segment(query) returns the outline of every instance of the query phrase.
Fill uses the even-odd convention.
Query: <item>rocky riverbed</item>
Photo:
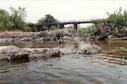
[[[116,40],[115,38],[115,41],[111,40],[107,41],[90,41],[89,39],[84,42],[82,38],[80,38],[79,34],[74,32],[70,30],[64,30],[66,29],[62,30],[53,31],[33,32],[16,32],[18,31],[10,32],[1,32],[0,35],[0,84],[11,84],[9,83],[16,84],[41,84],[39,83],[48,84],[127,84],[127,75],[126,71],[127,67],[126,68],[127,62],[127,44],[126,40]]]
[[[101,52],[101,48],[95,45],[87,45],[82,48],[78,49],[74,49],[67,52],[63,50],[64,49],[58,47],[54,48],[21,48],[14,46],[0,46],[0,54],[4,55],[3,56],[3,57],[2,59],[13,62],[23,60],[29,60],[34,59],[32,60],[37,59],[43,58],[47,57],[45,58],[54,57],[60,57],[64,54],[75,54],[73,53],[77,54],[81,54],[90,55],[97,54]]]
[[[78,33],[70,29],[63,29],[59,30],[59,29],[57,30],[51,30],[36,32],[29,32],[15,31],[11,31],[7,32],[9,31],[1,32],[0,35],[0,43],[16,42],[27,42],[31,41],[38,42],[49,41],[61,43],[69,42],[73,41],[80,40],[79,35]]]

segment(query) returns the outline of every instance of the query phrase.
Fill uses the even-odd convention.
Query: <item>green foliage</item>
[[[92,29],[93,31],[94,25],[90,26],[89,26],[82,28],[78,28],[78,32],[82,35],[87,33],[91,33]]]
[[[16,9],[12,7],[10,8],[11,12],[10,14],[8,11],[1,9],[0,10],[0,31],[11,30],[19,30],[28,31],[29,29],[26,24],[25,19],[26,14],[25,9],[25,8],[18,7],[20,8]]]
[[[116,11],[112,13],[107,13],[108,15],[109,16],[105,19],[100,19],[95,21],[95,25],[97,26],[103,23],[104,24],[110,24],[112,28],[112,34],[123,33],[125,33],[127,29],[126,30],[127,26],[127,10],[124,10],[124,12],[120,6],[119,10]]]
[[[19,7],[16,11],[16,9],[12,7],[10,8],[11,12],[11,17],[10,15],[11,20],[14,24],[14,27],[17,29],[19,29],[27,31],[27,27],[25,22],[25,18],[26,14],[25,8],[23,8]]]
[[[98,19],[94,21],[95,26],[97,26],[103,23],[107,23],[107,19]]]
[[[116,11],[112,13],[107,13],[108,15],[109,16],[105,19],[100,19],[95,21],[95,25],[97,26],[103,23],[104,24],[108,24],[112,25],[113,29],[118,30],[120,30],[127,27],[127,10],[124,10],[124,12],[120,6],[119,10]]]
[[[2,9],[0,9],[0,29],[1,31],[8,30],[7,28],[12,27],[14,24],[10,21],[10,17],[8,12]]]
[[[49,28],[53,29],[53,30],[57,28],[56,26],[58,22],[58,20],[53,17],[53,16],[49,14],[45,15],[45,17],[40,18],[38,21],[37,25],[42,25],[38,27],[40,28],[36,28],[35,30],[35,25],[34,23],[33,27],[28,27],[28,23],[25,22],[26,13],[25,8],[18,7],[18,9],[16,9],[12,7],[10,8],[11,12],[10,13],[7,11],[3,9],[0,9],[0,31],[13,30],[18,30],[29,31],[33,31],[40,30],[38,31],[45,30],[49,30]],[[121,6],[118,10],[112,13],[107,13],[108,15],[109,16],[105,19],[100,19],[94,20],[95,24],[95,26],[98,26],[103,23],[104,24],[109,24],[114,28],[112,29],[119,31],[120,29],[120,31],[126,28],[127,28],[127,10],[122,10]],[[91,28],[93,27],[88,27],[86,28],[79,28],[79,32],[82,33],[88,33],[90,32],[90,28]],[[53,25],[53,27],[50,26]]]
[[[55,19],[52,15],[49,14],[45,15],[44,19],[43,16],[40,20],[39,18],[38,24],[41,24],[43,29],[41,30],[46,30],[50,28],[52,24],[54,25],[58,23],[57,19]]]
[[[31,31],[37,31],[46,30],[50,28],[55,29],[56,24],[58,23],[57,19],[56,19],[51,15],[49,14],[45,15],[44,19],[43,17],[38,21],[37,26],[38,24],[43,26],[39,26],[39,28],[35,29],[35,25],[34,27],[35,24],[34,24],[31,26],[33,27],[27,26],[31,24],[25,22],[26,13],[25,8],[18,7],[18,9],[16,9],[12,7],[10,7],[10,13],[7,11],[3,9],[0,9],[0,31],[12,30],[16,30]],[[53,25],[55,26],[51,27],[52,23]]]

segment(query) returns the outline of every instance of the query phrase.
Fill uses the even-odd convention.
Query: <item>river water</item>
[[[0,84],[127,84],[127,58],[126,60],[127,54],[127,41],[112,41],[110,42],[81,42],[64,44],[58,45],[60,44],[50,43],[32,43],[34,42],[26,43],[16,43],[0,44],[3,45],[15,45],[19,47],[47,47],[51,48],[56,47],[60,47],[67,51],[71,50],[72,49],[82,47],[83,45],[90,44],[95,44],[101,47],[102,49],[102,53],[97,55],[88,56],[84,55],[72,54],[65,54],[64,56],[57,58],[52,58],[36,60],[33,60],[29,62],[17,63],[11,63],[3,61],[0,61]]]

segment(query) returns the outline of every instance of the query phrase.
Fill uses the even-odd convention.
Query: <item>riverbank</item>
[[[51,30],[36,32],[31,32],[15,31],[10,31],[0,32],[0,43],[16,42],[31,42],[29,41],[38,42],[45,42],[43,41],[49,42],[47,41],[52,42],[63,43],[74,42],[82,40],[86,41],[87,40],[99,40],[99,38],[103,38],[104,37],[103,35],[101,36],[94,36],[86,35],[88,36],[84,35],[86,36],[82,35],[79,35],[79,33],[74,31],[71,29],[60,29],[56,30]],[[121,37],[116,37],[115,35],[115,37],[111,35],[110,35],[105,38],[104,39],[104,40],[106,39],[107,41],[111,40],[109,41],[114,40],[127,40],[127,36]]]
[[[70,41],[75,41],[80,39],[79,36],[80,35],[76,32],[70,29],[60,29],[56,30],[51,30],[36,32],[29,32],[15,31],[10,31],[0,32],[0,43],[9,42],[14,42],[29,41],[38,41],[36,42],[40,41],[42,42],[45,41],[52,41],[60,43],[68,42],[68,41],[72,42]]]

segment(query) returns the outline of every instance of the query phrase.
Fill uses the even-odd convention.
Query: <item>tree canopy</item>
[[[122,10],[121,6],[120,8],[112,13],[107,13],[108,17],[104,19],[101,19],[95,20],[95,25],[96,27],[100,25],[101,24],[106,24],[110,25],[111,28],[112,26],[112,31],[114,34],[119,33],[123,33],[127,32],[127,10],[125,9],[126,10]]]
[[[108,17],[105,19],[99,19],[95,21],[95,24],[98,25],[102,23],[107,24],[105,23],[112,25],[114,29],[115,28],[117,28],[115,27],[120,28],[127,27],[127,10],[124,10],[124,12],[120,6],[119,10],[116,11],[112,13],[107,13]]]
[[[6,28],[12,27],[14,25],[10,20],[10,16],[8,12],[2,9],[0,9],[0,29],[1,31],[6,30]]]
[[[49,29],[51,25],[54,25],[58,23],[58,20],[53,17],[52,15],[48,14],[46,15],[44,16],[46,17],[41,17],[41,19],[39,19],[38,24],[40,24],[44,27],[41,28]]]
[[[38,27],[40,28],[38,29],[37,27],[33,27],[36,29],[34,29],[30,27],[27,26],[30,24],[25,21],[26,14],[26,12],[25,8],[19,7],[16,9],[12,7],[10,7],[10,12],[7,11],[3,9],[0,9],[0,31],[11,30],[21,30],[25,31],[40,30],[38,31],[45,30],[49,30],[53,24],[55,27],[59,21],[55,18],[52,15],[48,14],[43,17],[40,18],[37,23],[33,23],[33,25],[42,25]],[[112,13],[107,13],[108,17],[104,19],[99,19],[95,20],[95,26],[97,26],[103,23],[104,24],[110,24],[113,28],[119,30],[117,29],[122,29],[127,28],[127,10],[122,10],[121,6],[118,10]]]
[[[26,13],[25,8],[18,7],[20,8],[16,9],[12,7],[10,7],[11,12],[10,13],[7,11],[3,9],[0,9],[0,29],[1,31],[8,30],[16,30],[14,29],[21,30],[27,30],[26,22],[25,21]]]

